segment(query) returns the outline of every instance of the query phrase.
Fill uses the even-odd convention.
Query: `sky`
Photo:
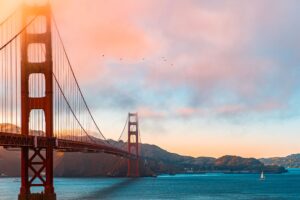
[[[169,151],[184,155],[219,157],[223,155],[238,155],[246,157],[260,157],[283,156],[294,153],[300,153],[300,25],[299,17],[300,1],[296,0],[142,0],[52,0],[52,8],[63,40],[83,92],[98,123],[106,137],[116,139],[122,130],[128,112],[139,112],[142,142],[157,145]],[[9,1],[0,0],[0,19],[4,19],[22,0]]]

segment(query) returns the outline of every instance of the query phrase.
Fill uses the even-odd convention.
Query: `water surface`
[[[287,174],[267,174],[265,181],[259,181],[259,174],[210,174],[188,175],[174,175],[176,176],[163,175],[156,178],[141,178],[137,179],[119,178],[55,178],[55,189],[58,196],[58,200],[89,200],[112,199],[130,199],[134,200],[141,199],[186,199],[209,200],[300,200],[300,169],[291,169]],[[19,179],[11,178],[0,178],[0,200],[8,200],[17,199],[17,195],[19,191],[20,184]]]

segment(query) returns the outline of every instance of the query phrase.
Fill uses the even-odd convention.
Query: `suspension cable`
[[[78,123],[82,130],[86,133],[87,137],[93,141],[95,144],[96,142],[87,132],[84,128],[83,126],[78,119],[73,110],[64,93],[62,90],[62,89],[55,75],[53,73],[53,76],[55,80],[55,81],[57,84],[59,89],[67,104],[75,119]]]
[[[63,49],[65,55],[70,68],[72,74],[75,80],[75,82],[79,91],[80,95],[81,96],[87,110],[90,116],[98,131],[105,140],[107,140],[105,136],[103,134],[96,122],[90,110],[84,97],[81,89],[78,82],[74,72],[69,58],[64,45],[59,31],[58,26],[55,19],[53,12],[52,13],[52,17],[57,33]]]
[[[113,146],[117,144],[117,142],[118,144],[121,139],[123,135],[125,130],[128,123],[128,118],[127,116],[126,121],[123,128],[121,133],[117,141],[114,142]],[[122,146],[121,148],[123,148]]]
[[[15,39],[30,25],[37,17],[36,15],[31,21],[30,19],[30,22],[24,27],[15,35],[6,43],[0,48],[0,51],[3,49]]]
[[[1,26],[5,23],[17,13],[17,12],[21,7],[22,6],[18,6],[13,12],[0,23],[0,27]]]
[[[124,131],[128,122],[128,116],[126,120],[126,121],[120,136],[118,139],[118,141],[119,141],[124,133]]]

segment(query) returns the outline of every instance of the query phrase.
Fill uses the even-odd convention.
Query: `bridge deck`
[[[19,134],[12,133],[0,132],[0,146],[7,147],[18,148],[22,147],[39,148],[44,148],[50,146],[59,151],[74,152],[95,153],[99,153],[101,152],[111,154],[122,157],[130,159],[136,159],[136,155],[131,154],[124,150],[104,144],[91,143],[85,142],[75,141],[63,139],[52,138],[40,136],[30,136],[32,135],[27,136]]]

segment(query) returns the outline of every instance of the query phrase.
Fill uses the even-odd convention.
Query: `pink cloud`
[[[209,7],[198,2],[186,1],[183,1],[172,4],[172,8],[167,13],[167,17],[161,19],[161,32],[168,44],[165,49],[167,61],[165,62],[157,61],[147,65],[148,74],[145,78],[148,88],[160,88],[166,86],[171,88],[185,86],[192,88],[196,95],[202,95],[206,97],[208,102],[214,101],[213,93],[218,89],[232,92],[238,98],[247,102],[256,101],[254,104],[264,104],[258,101],[269,101],[264,96],[268,96],[266,88],[271,88],[276,78],[282,79],[278,74],[282,73],[282,69],[277,61],[273,57],[261,56],[253,52],[253,45],[258,29],[269,24],[272,15],[272,22],[283,14],[279,12],[281,4],[280,2],[270,11],[266,13],[265,8],[268,3],[259,1],[245,2],[228,1],[221,3],[219,1],[217,6]],[[274,97],[274,101],[280,100],[279,97]],[[290,87],[283,83],[282,87]],[[164,15],[161,12],[156,15]],[[291,90],[288,88],[283,91]]]
[[[250,55],[247,49],[251,44],[251,40],[257,28],[269,20],[264,11],[265,4],[257,1],[245,3],[226,1],[218,4],[193,1],[167,1],[163,3],[156,1],[138,1],[132,0],[125,3],[118,1],[89,1],[84,3],[80,0],[74,1],[68,0],[64,1],[54,1],[54,11],[57,16],[61,31],[73,63],[76,63],[76,73],[85,81],[102,78],[103,74],[113,77],[117,76],[124,79],[124,75],[131,76],[132,72],[146,68],[148,72],[145,80],[149,86],[167,84],[174,86],[185,84],[192,86],[199,92],[208,92],[221,85],[233,90],[240,95],[248,97],[256,94],[258,85],[262,84],[264,77],[271,72],[277,72],[276,63],[267,58],[261,58]],[[122,74],[110,68],[103,60],[122,58],[126,60],[139,61],[144,57],[151,59],[134,68],[127,63],[122,63]],[[168,62],[152,62],[151,58],[156,59],[163,56],[167,57]],[[104,53],[105,59],[101,58]]]
[[[238,114],[246,111],[246,110],[245,106],[237,104],[236,105],[232,104],[233,105],[224,105],[220,106],[215,109],[215,113],[219,115],[227,115]]]
[[[184,117],[189,117],[195,115],[198,111],[198,109],[190,107],[186,107],[182,108],[179,108],[176,112],[179,116]]]
[[[175,116],[178,116],[183,118],[199,116],[197,117],[206,117],[204,118],[211,117],[229,115],[235,115],[247,112],[249,112],[245,106],[237,104],[224,104],[226,105],[222,105],[213,107],[206,107],[201,109],[193,107],[186,107],[180,108],[175,111]]]
[[[284,104],[279,102],[271,101],[267,101],[265,102],[264,102],[260,104],[256,105],[256,111],[261,112],[266,112],[280,110],[285,109],[287,106]]]
[[[182,107],[175,110],[174,113],[169,113],[169,116],[177,116],[185,118],[198,116],[207,118],[208,117],[232,116],[243,114],[245,114],[260,113],[260,114],[272,112],[280,110],[285,108],[285,105],[279,102],[271,101],[264,101],[264,102],[252,105],[242,104],[237,103],[235,104],[226,104],[214,106],[203,106],[203,108],[189,107]]]
[[[135,60],[144,56],[159,48],[159,44],[144,30],[139,26],[135,19],[138,19],[138,15],[140,6],[133,1],[122,3],[118,1],[85,1],[81,0],[73,1],[68,0],[64,1],[53,1],[53,8],[60,30],[62,36],[72,62],[76,67],[75,72],[85,81],[90,81],[92,77],[96,78],[100,76],[105,67],[104,61],[108,59],[113,59],[118,60],[121,58],[129,60]]]
[[[53,10],[66,46],[80,83],[88,83],[104,79],[111,85],[120,80],[124,82],[136,78],[133,72],[146,71],[143,81],[148,90],[169,86],[173,88],[180,86],[186,86],[192,89],[196,96],[204,95],[209,103],[215,99],[213,94],[216,89],[230,90],[238,98],[250,99],[258,97],[262,92],[262,87],[269,85],[268,79],[280,71],[278,64],[271,58],[254,55],[250,50],[252,46],[253,38],[257,33],[257,29],[266,26],[273,27],[277,18],[283,17],[279,11],[282,3],[278,3],[266,14],[265,9],[270,1],[256,1],[246,2],[228,1],[220,2],[208,1],[151,1],[147,0],[143,1],[131,0],[124,2],[116,0],[109,1],[99,0],[84,1],[80,0],[68,0],[62,1],[54,0],[53,5]],[[120,69],[113,68],[105,61],[116,60],[122,58],[130,62],[120,64]],[[232,102],[226,102],[220,112],[238,112],[238,108],[226,106]],[[199,112],[183,108],[178,112],[184,115],[188,115]],[[147,57],[145,63],[134,66],[142,57]],[[162,57],[167,57],[167,61],[158,60]],[[266,105],[260,109],[267,109]],[[263,104],[262,101],[255,104]]]
[[[140,117],[142,118],[146,118],[150,119],[148,118],[156,119],[165,118],[167,115],[167,113],[162,111],[158,111],[150,108],[148,107],[141,107],[137,109],[138,112]]]

